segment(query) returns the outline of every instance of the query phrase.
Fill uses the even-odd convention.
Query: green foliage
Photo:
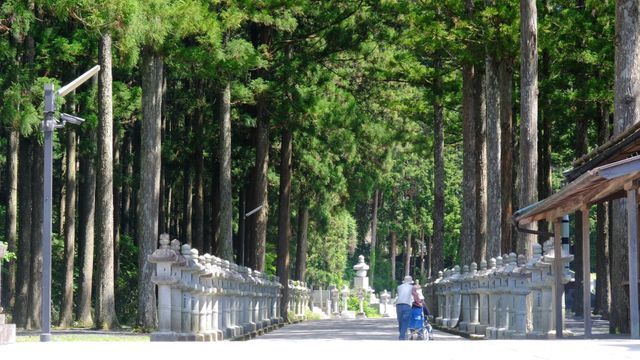
[[[305,311],[305,318],[308,322],[309,321],[321,320],[321,315],[313,312],[311,310],[307,309]]]
[[[356,234],[356,226],[355,221],[351,215],[346,211],[342,210],[328,220],[325,229],[317,224],[310,224],[308,266],[306,279],[311,285],[326,287],[331,284],[338,284],[342,283],[343,273],[346,264],[349,239],[355,238]]]
[[[120,239],[120,251],[119,255],[120,261],[119,275],[116,279],[115,291],[116,309],[120,325],[133,325],[137,322],[138,300],[138,265],[137,267],[139,248],[133,243],[133,237],[124,234]]]
[[[381,316],[375,308],[371,307],[366,299],[363,303],[363,310],[367,318],[380,318]],[[357,296],[350,295],[348,299],[347,306],[348,310],[358,312],[360,311],[360,301]]]

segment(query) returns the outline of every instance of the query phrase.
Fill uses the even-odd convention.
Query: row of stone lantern
[[[483,335],[487,338],[543,338],[555,335],[555,321],[553,316],[555,279],[553,269],[554,255],[552,239],[544,243],[544,256],[542,252],[543,248],[538,244],[534,244],[532,257],[527,263],[523,255],[517,256],[513,253],[490,259],[488,266],[486,261],[481,261],[479,270],[476,263],[465,265],[461,272],[459,266],[440,272],[438,278],[426,286],[425,296],[431,305],[437,303],[436,324],[472,334]],[[561,259],[565,266],[572,260],[573,256],[563,254]],[[562,279],[564,285],[571,280],[571,276],[565,272]]]
[[[155,271],[152,280],[158,287],[158,331],[151,335],[152,341],[212,341],[242,337],[249,337],[269,331],[283,323],[280,313],[281,285],[274,278],[255,270],[250,269],[208,254],[201,255],[187,244],[181,245],[178,240],[169,241],[169,234],[161,234],[160,245],[147,259],[151,266],[155,265]],[[293,290],[294,294],[303,293],[304,284],[298,284],[298,290]],[[303,299],[295,294],[294,299]]]
[[[288,285],[289,289],[288,310],[290,320],[297,321],[301,321],[305,319],[305,310],[309,308],[311,290],[307,288],[304,282],[295,280],[289,280]]]

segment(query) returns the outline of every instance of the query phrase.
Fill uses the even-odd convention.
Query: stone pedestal
[[[16,343],[16,328],[15,324],[5,324],[6,319],[4,314],[0,314],[0,345]]]
[[[0,304],[0,345],[7,344],[16,343],[16,328],[15,324],[6,324],[6,318],[3,312],[2,304]],[[1,270],[2,260],[4,257],[7,249],[7,245],[0,242],[0,268]],[[2,289],[1,282],[1,272],[0,275],[0,293]]]
[[[354,289],[368,289],[369,285],[368,281],[368,277],[356,277],[358,276],[354,277]]]

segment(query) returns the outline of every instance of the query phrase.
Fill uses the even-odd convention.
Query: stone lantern
[[[360,287],[357,291],[357,295],[359,302],[359,311],[356,315],[356,318],[366,318],[366,314],[364,313],[363,304],[364,306],[365,289]]]
[[[16,341],[16,328],[15,324],[5,324],[5,315],[1,312],[4,312],[0,302],[0,345],[4,344],[15,343]],[[0,268],[1,270],[2,260],[5,255],[7,248],[7,244],[0,242]],[[1,282],[0,284],[0,293],[1,291]],[[1,280],[1,273],[0,278]]]
[[[369,286],[368,282],[367,271],[369,270],[369,266],[364,262],[364,256],[360,255],[358,258],[358,264],[352,267],[356,271],[356,275],[354,279],[354,289],[356,290],[361,289],[368,290]]]
[[[387,307],[390,296],[386,289],[382,292],[384,293],[381,293],[380,298],[382,302],[382,310],[383,308],[382,315],[384,317],[389,317]]]
[[[330,294],[332,306],[333,310],[332,311],[334,316],[338,315],[339,313],[339,291],[336,286],[332,286],[330,290]]]
[[[342,311],[340,315],[342,319],[354,319],[356,314],[352,311],[348,311],[348,300],[350,292],[350,291],[347,285],[344,285],[343,289],[341,290],[342,300],[343,308],[342,306]]]
[[[342,291],[341,290],[342,295],[343,307],[343,312],[347,312],[348,310],[348,305],[349,289],[346,284],[345,286],[344,284]]]
[[[177,283],[178,279],[172,275],[172,265],[178,262],[178,255],[170,246],[169,234],[161,234],[159,242],[161,246],[146,258],[148,262],[156,265],[155,273],[151,278],[152,282],[157,285],[158,291],[158,332],[153,333],[151,337],[152,341],[174,341],[178,335],[172,331],[171,317],[171,286]]]

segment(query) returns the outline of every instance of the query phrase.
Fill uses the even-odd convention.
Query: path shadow
[[[398,341],[398,329],[396,319],[386,318],[380,319],[333,320],[324,320],[308,321],[286,326],[275,331],[255,339],[254,341],[287,340],[345,340],[350,341],[354,340],[359,341]],[[436,340],[449,339],[460,339],[460,337],[441,333],[435,334]]]

